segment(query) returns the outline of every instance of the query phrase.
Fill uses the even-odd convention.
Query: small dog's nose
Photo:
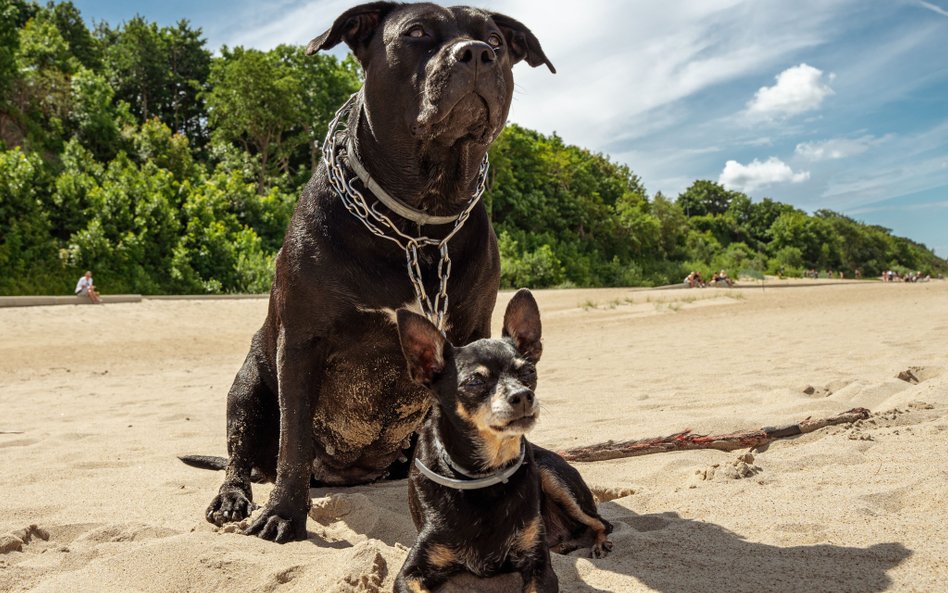
[[[455,59],[458,63],[470,65],[476,69],[480,64],[487,65],[492,65],[496,59],[496,54],[493,48],[485,42],[470,40],[460,42],[454,46],[451,51]]]
[[[534,399],[534,393],[528,389],[524,389],[508,394],[507,399],[508,404],[514,407],[522,406],[526,411],[533,405]]]

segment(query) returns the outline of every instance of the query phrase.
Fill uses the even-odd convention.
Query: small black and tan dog
[[[427,318],[401,308],[397,313],[399,335],[411,378],[431,391],[434,405],[421,431],[409,482],[409,505],[419,536],[396,580],[395,593],[428,592],[462,569],[482,577],[516,571],[522,575],[524,593],[555,593],[560,589],[550,562],[550,550],[562,553],[589,546],[593,557],[604,557],[613,547],[607,537],[613,526],[598,515],[593,496],[578,472],[555,453],[530,444],[524,436],[536,423],[539,407],[534,391],[537,383],[536,364],[541,356],[541,326],[538,305],[527,289],[516,292],[505,312],[502,339],[481,339],[463,347],[453,347]]]

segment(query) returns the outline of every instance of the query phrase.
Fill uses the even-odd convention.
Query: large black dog
[[[352,485],[381,479],[399,459],[429,408],[428,394],[407,375],[394,320],[394,310],[421,302],[406,269],[406,251],[392,241],[367,229],[367,224],[344,204],[343,195],[353,186],[364,195],[366,205],[395,223],[385,233],[441,239],[456,231],[450,241],[450,263],[437,248],[420,248],[415,262],[426,295],[442,294],[439,267],[450,268],[443,327],[452,343],[465,344],[487,336],[499,281],[499,261],[496,240],[483,205],[478,202],[460,227],[454,219],[463,214],[483,181],[485,152],[505,125],[513,89],[512,66],[519,61],[553,68],[532,32],[510,17],[470,8],[376,2],[349,9],[308,46],[308,54],[346,42],[365,70],[365,85],[352,101],[336,169],[322,163],[303,192],[277,259],[266,322],[253,338],[250,351],[229,392],[227,414],[229,460],[224,483],[207,510],[207,519],[216,524],[245,519],[254,508],[250,482],[252,469],[276,483],[267,505],[245,532],[279,542],[305,538],[311,479],[327,485]],[[399,199],[393,208],[376,203],[380,193]]]

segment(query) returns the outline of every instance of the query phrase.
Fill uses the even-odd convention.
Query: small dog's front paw
[[[247,535],[252,535],[281,544],[291,541],[305,540],[307,535],[306,530],[307,513],[288,512],[279,508],[268,505],[243,533]]]
[[[225,523],[241,521],[250,515],[258,506],[254,504],[246,492],[238,488],[229,488],[221,491],[212,501],[206,511],[206,520],[220,527]]]
[[[613,550],[613,544],[611,540],[606,539],[606,540],[596,544],[592,547],[591,553],[591,557],[599,559],[604,558]]]

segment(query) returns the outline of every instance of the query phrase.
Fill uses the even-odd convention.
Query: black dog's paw
[[[606,539],[601,542],[596,544],[592,548],[591,553],[591,557],[598,559],[605,558],[613,549],[613,541]]]
[[[212,501],[206,511],[206,520],[220,527],[225,523],[241,521],[250,515],[258,507],[244,491],[238,488],[229,488],[220,492]]]
[[[272,507],[268,504],[260,514],[243,533],[247,535],[254,535],[266,540],[282,543],[305,540],[307,536],[306,527],[307,514],[303,512],[289,512],[279,507]]]

